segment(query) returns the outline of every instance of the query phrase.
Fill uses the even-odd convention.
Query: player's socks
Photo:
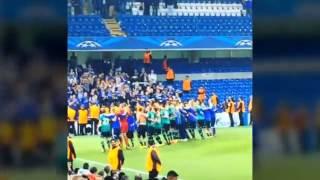
[[[199,128],[198,131],[202,139],[204,139],[204,137],[203,132],[201,128]]]
[[[132,147],[134,147],[134,142],[133,138],[130,139]]]
[[[167,137],[166,133],[163,133],[163,137],[168,145],[169,144],[170,144]]]
[[[216,129],[214,128],[212,128],[212,131],[213,137],[216,133]]]
[[[107,141],[108,149],[110,149],[111,145],[111,141],[108,139]]]
[[[163,144],[162,143],[161,139],[159,135],[156,136],[156,140],[159,144]]]
[[[143,145],[143,140],[141,139],[140,138],[139,142],[142,147]]]
[[[104,141],[101,141],[101,145],[104,153],[106,151],[105,146],[105,145]]]
[[[207,136],[211,136],[211,134],[209,130],[210,129],[206,129],[206,134]]]
[[[170,132],[168,132],[167,135],[169,142],[171,142],[173,140]]]
[[[195,134],[194,129],[189,129],[189,131],[193,139],[195,139]]]

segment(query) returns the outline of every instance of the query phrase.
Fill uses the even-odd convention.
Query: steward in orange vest
[[[230,120],[231,127],[234,127],[233,113],[235,112],[235,106],[234,102],[232,98],[229,98],[228,103],[228,112]]]
[[[189,76],[185,76],[187,77],[183,80],[183,86],[182,84],[183,88],[183,91],[186,93],[191,91],[191,79],[189,79]]]
[[[205,87],[200,87],[198,90],[198,99],[200,102],[204,102],[205,98],[206,98],[206,92],[204,88]]]
[[[111,174],[113,174],[117,172],[118,171],[120,171],[122,166],[123,166],[125,158],[124,160],[124,157],[123,152],[119,146],[118,141],[117,143],[114,139],[111,141],[112,147],[113,148],[109,149],[108,156],[108,163],[110,164],[111,168]]]
[[[90,104],[89,109],[90,120],[91,126],[91,134],[94,135],[94,134],[96,135],[98,134],[97,130],[97,126],[99,122],[100,110],[100,106],[98,104],[94,103],[92,104]]]
[[[67,139],[67,153],[68,169],[68,173],[72,173],[73,171],[73,160],[77,159],[76,158],[76,154],[73,144],[72,140],[70,136],[68,136]]]
[[[86,133],[86,126],[88,122],[88,110],[83,107],[85,106],[81,105],[81,109],[78,110],[78,123],[80,127],[78,128],[80,129],[79,132],[80,135],[85,135]]]
[[[243,114],[245,111],[245,105],[243,100],[242,97],[239,97],[239,100],[237,104],[237,110],[239,114],[240,125],[242,126],[244,123],[243,121],[244,117],[243,119]]]
[[[168,83],[172,84],[175,78],[175,74],[172,68],[168,67],[168,70],[166,75],[166,79]]]
[[[158,175],[161,170],[162,167],[160,166],[162,165],[160,160],[159,153],[158,149],[156,148],[154,140],[151,140],[149,143],[150,146],[147,152],[146,169],[149,173],[149,179],[155,179]]]
[[[144,66],[146,73],[150,73],[151,67],[152,56],[150,50],[148,50],[144,53],[144,57],[143,60]]]
[[[69,106],[67,108],[67,120],[68,128],[68,132],[72,134],[75,134],[75,124],[76,110],[75,110]]]

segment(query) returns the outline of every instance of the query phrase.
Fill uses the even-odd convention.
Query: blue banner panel
[[[187,37],[181,36],[183,37],[68,37],[68,50],[71,51],[133,51],[143,51],[147,48],[153,50],[212,50],[219,49],[223,50],[232,49],[252,49],[252,36],[216,36],[212,37],[198,36]]]

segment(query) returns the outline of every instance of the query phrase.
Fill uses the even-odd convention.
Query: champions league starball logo
[[[84,41],[80,43],[75,47],[79,48],[99,48],[102,46],[100,44],[94,41],[90,41],[86,40],[88,41]]]
[[[175,40],[167,40],[163,42],[159,45],[162,47],[179,47],[183,45],[179,42]]]
[[[253,43],[252,40],[241,40],[237,42],[235,46],[240,47],[249,47],[250,46],[251,47]]]

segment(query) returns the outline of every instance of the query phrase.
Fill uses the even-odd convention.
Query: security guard
[[[73,162],[76,158],[76,154],[75,149],[73,145],[73,143],[70,135],[69,137],[68,135],[67,140],[67,159],[68,169],[68,173],[72,173],[73,171]]]
[[[161,163],[159,155],[159,150],[156,148],[154,140],[151,140],[149,143],[149,148],[147,152],[146,167],[146,169],[149,173],[149,180],[155,180],[161,170]]]
[[[185,93],[189,93],[191,90],[191,80],[188,75],[187,75],[183,81],[183,87],[182,85],[183,89],[184,94]]]
[[[244,123],[243,114],[245,111],[245,105],[243,100],[242,97],[239,97],[239,100],[237,104],[237,110],[239,114],[240,125],[241,127]]]
[[[122,166],[123,166],[125,158],[124,160],[124,157],[123,152],[120,147],[118,142],[115,142],[117,141],[113,139],[111,142],[112,147],[109,151],[108,154],[108,163],[110,164],[111,168],[111,174],[113,175],[120,171]]]
[[[204,102],[205,98],[206,100],[206,91],[204,87],[200,87],[198,90],[198,98],[199,102],[202,102],[200,103]]]
[[[172,68],[170,67],[169,66],[167,71],[166,78],[167,81],[169,85],[170,83],[172,85],[175,78],[175,74]]]

